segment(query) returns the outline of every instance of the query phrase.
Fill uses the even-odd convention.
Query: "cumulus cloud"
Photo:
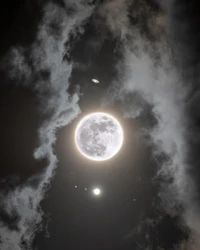
[[[199,223],[200,225],[196,188],[195,184],[191,176],[188,171],[195,166],[190,165],[188,161],[190,146],[187,139],[187,132],[190,121],[186,111],[187,107],[186,101],[191,90],[191,84],[187,84],[182,77],[182,70],[172,56],[173,51],[174,41],[170,40],[170,31],[176,18],[174,8],[178,6],[173,5],[173,1],[169,1],[167,5],[163,3],[164,10],[154,11],[146,1],[107,1],[99,13],[104,17],[110,30],[121,42],[122,59],[118,66],[118,82],[114,82],[115,99],[125,100],[127,95],[139,96],[144,101],[136,104],[133,97],[132,108],[128,107],[125,115],[133,118],[141,114],[145,103],[152,106],[152,112],[157,121],[155,125],[146,131],[150,136],[153,149],[153,153],[155,157],[164,153],[166,157],[165,161],[159,162],[158,178],[160,179],[160,191],[159,195],[164,209],[172,216],[181,214],[183,227],[188,227],[190,231],[191,241],[184,243],[185,248],[181,244],[180,249],[199,249]],[[184,64],[186,70],[191,70],[191,66],[187,69],[187,64]],[[179,22],[179,29],[184,30]],[[115,22],[116,18],[121,21]],[[181,52],[175,55],[180,56]],[[173,15],[169,14],[172,10]],[[183,60],[182,56],[179,60]]]
[[[84,24],[92,12],[93,6],[88,2],[79,0],[75,1],[63,1],[63,7],[51,2],[44,5],[43,11],[44,15],[38,28],[37,36],[34,43],[28,47],[13,47],[3,61],[5,70],[9,70],[9,76],[17,83],[29,87],[34,90],[40,101],[40,110],[46,118],[38,131],[38,138],[39,144],[34,153],[35,159],[48,158],[48,166],[40,176],[38,185],[33,187],[30,181],[24,185],[16,188],[14,191],[9,191],[1,194],[2,209],[8,218],[13,222],[9,225],[4,222],[0,222],[0,245],[2,250],[14,250],[29,249],[34,238],[36,231],[40,229],[40,225],[43,213],[40,207],[40,203],[45,194],[45,189],[48,185],[52,177],[57,162],[57,158],[53,151],[53,147],[56,140],[55,132],[59,128],[66,125],[74,119],[80,112],[78,104],[79,97],[76,93],[72,96],[68,93],[69,79],[73,65],[63,56],[70,54],[70,47],[67,43],[71,36],[84,32]]]

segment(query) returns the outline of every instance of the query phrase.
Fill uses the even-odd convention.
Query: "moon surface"
[[[82,155],[91,160],[98,161],[104,161],[109,159],[116,155],[120,149],[123,143],[123,131],[121,126],[117,119],[109,114],[100,112],[92,113],[84,117],[79,123],[76,128],[75,135],[75,142],[78,149]]]

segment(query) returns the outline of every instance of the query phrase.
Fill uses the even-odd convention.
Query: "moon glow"
[[[76,128],[75,133],[75,142],[78,149],[80,153],[90,160],[99,161],[103,161],[107,160],[111,158],[118,153],[123,143],[123,131],[121,126],[117,119],[109,114],[100,112],[96,113],[92,113],[84,117],[79,123]]]

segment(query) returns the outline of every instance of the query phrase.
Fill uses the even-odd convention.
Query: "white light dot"
[[[99,80],[95,79],[92,79],[92,82],[97,83],[99,83]]]
[[[77,188],[77,186],[74,187]]]
[[[99,194],[100,196],[101,190],[98,188],[97,188],[93,189],[93,191],[94,195],[98,196]]]

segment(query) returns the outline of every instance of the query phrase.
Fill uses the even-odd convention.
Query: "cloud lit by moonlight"
[[[109,114],[100,112],[92,113],[86,116],[81,120],[76,128],[75,135],[75,142],[79,152],[87,158],[91,160],[98,161],[102,161],[107,160],[111,158],[118,153],[123,143],[123,131],[121,126],[117,119]]]

